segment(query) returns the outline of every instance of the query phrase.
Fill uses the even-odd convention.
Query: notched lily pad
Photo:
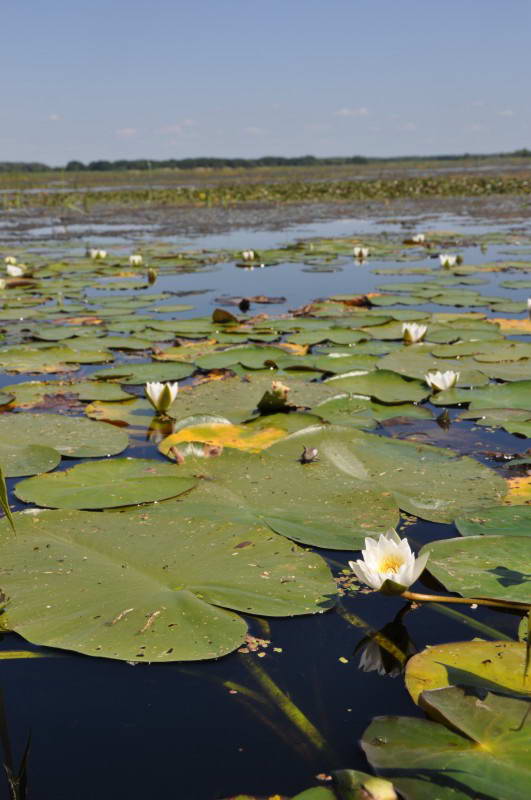
[[[177,496],[192,489],[197,483],[193,478],[181,476],[174,465],[148,459],[122,458],[81,463],[67,470],[28,479],[17,484],[15,488],[15,495],[23,501],[50,508],[77,509],[96,509],[117,507],[158,501]]]
[[[84,418],[67,417],[54,414],[17,413],[0,415],[0,439],[6,446],[43,445],[54,449],[62,455],[74,458],[89,457],[98,457],[118,454],[128,446],[128,438],[126,433],[106,424],[93,422]]]
[[[45,511],[38,514],[16,514],[17,536],[13,536],[5,520],[0,521],[0,583],[9,600],[9,622],[12,629],[33,643],[80,652],[84,654],[131,661],[158,662],[217,658],[242,645],[248,628],[237,612],[279,616],[321,613],[332,605],[335,598],[335,585],[325,562],[318,556],[304,551],[265,528],[229,522],[191,519],[177,513],[162,519],[146,509],[129,513],[96,513],[73,511]]]

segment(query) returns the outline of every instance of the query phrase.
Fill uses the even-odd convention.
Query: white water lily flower
[[[419,233],[412,236],[411,237],[411,241],[417,243],[421,243],[425,242],[425,234],[421,233]]]
[[[91,249],[87,252],[92,260],[104,260],[107,256],[107,251],[100,249]]]
[[[6,256],[4,259],[4,263],[7,265],[14,265],[18,262],[17,261],[16,257],[12,256]]]
[[[252,250],[244,250],[242,253],[242,257],[244,261],[251,261],[255,259],[255,252]]]
[[[439,260],[442,267],[452,267],[456,265],[457,261],[457,256],[452,254],[444,253],[440,253],[439,256]]]
[[[399,585],[402,591],[406,589],[416,581],[424,569],[430,553],[425,553],[417,558],[412,552],[407,538],[401,539],[393,528],[381,535],[377,541],[369,537],[365,538],[365,548],[362,552],[363,560],[359,559],[355,562],[350,561],[349,566],[360,581],[375,590],[380,590],[386,581],[390,580]]]
[[[452,370],[448,370],[444,372],[437,371],[426,374],[424,378],[426,382],[434,392],[443,391],[455,387],[459,379],[460,373]]]
[[[147,382],[145,388],[145,392],[148,399],[157,412],[163,413],[167,411],[175,400],[178,393],[178,383]]]
[[[403,323],[402,328],[403,336],[405,343],[409,344],[421,342],[427,331],[427,326],[414,323]]]
[[[527,301],[527,308],[529,317],[531,318],[531,298],[528,298]]]
[[[368,257],[370,252],[368,247],[356,246],[353,249],[353,253],[354,257],[361,259],[364,259]]]
[[[129,263],[131,267],[141,266],[143,263],[143,258],[141,254],[133,254],[129,256]]]
[[[6,272],[8,276],[13,277],[20,277],[24,275],[25,269],[24,265],[18,265],[6,264]]]

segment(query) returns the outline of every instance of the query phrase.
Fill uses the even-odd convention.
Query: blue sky
[[[2,24],[0,116],[0,160],[38,160],[58,165],[74,159],[151,157],[297,155],[384,155],[487,152],[531,146],[529,33],[531,29],[530,0],[285,0],[94,0],[27,0],[2,3]]]

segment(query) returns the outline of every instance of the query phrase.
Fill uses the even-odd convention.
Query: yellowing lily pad
[[[521,477],[516,477],[508,479],[509,490],[505,498],[504,502],[511,505],[519,505],[531,503],[531,476],[525,476]]]
[[[250,452],[258,452],[265,449],[275,442],[286,436],[286,432],[278,428],[270,427],[257,431],[241,425],[232,424],[227,422],[216,422],[194,425],[180,429],[179,431],[165,438],[160,444],[158,449],[165,455],[171,457],[171,449],[182,442],[200,442],[217,447],[229,447]]]
[[[415,655],[408,661],[405,676],[406,686],[414,701],[419,703],[419,697],[423,691],[442,688],[450,685],[471,686],[501,693],[531,694],[531,674],[526,674],[526,647],[524,643],[503,641],[468,641],[432,646]]]

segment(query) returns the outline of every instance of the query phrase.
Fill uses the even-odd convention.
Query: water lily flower
[[[353,249],[353,253],[354,257],[360,259],[364,259],[368,257],[370,252],[369,247],[355,246]]]
[[[141,254],[133,254],[129,256],[129,262],[130,266],[134,267],[141,266],[143,263],[143,258]]]
[[[100,249],[93,249],[93,248],[88,251],[89,256],[93,260],[104,260],[107,256],[107,251]]]
[[[430,553],[425,553],[417,558],[412,552],[407,538],[401,539],[393,528],[385,533],[380,535],[378,542],[368,536],[365,540],[365,548],[362,552],[363,559],[359,559],[355,562],[350,561],[349,566],[360,581],[375,590],[381,590],[388,580],[397,585],[395,592],[400,593],[405,590],[416,581],[424,569]]]
[[[529,317],[531,318],[531,298],[528,298],[527,301],[527,308]]]
[[[254,250],[244,250],[242,253],[242,257],[244,261],[253,261],[255,258],[255,254]]]
[[[434,392],[443,391],[455,387],[459,379],[460,373],[452,370],[448,370],[444,372],[437,371],[425,374],[425,381]]]
[[[404,323],[402,326],[403,337],[406,344],[411,344],[421,342],[427,331],[427,327],[428,326],[414,323]]]
[[[425,241],[425,234],[421,233],[419,233],[412,236],[411,237],[411,241],[417,243],[424,243]]]
[[[456,265],[457,261],[457,256],[452,254],[444,253],[440,253],[439,256],[440,266],[450,268]]]
[[[178,393],[178,383],[147,382],[145,388],[145,392],[148,400],[158,413],[165,413],[170,407],[175,400]]]
[[[6,256],[4,259],[4,263],[7,265],[14,265],[18,262],[17,261],[16,257],[12,256]]]
[[[20,265],[6,264],[6,271],[7,275],[14,278],[16,277],[20,277],[24,275],[25,269],[24,265]]]

